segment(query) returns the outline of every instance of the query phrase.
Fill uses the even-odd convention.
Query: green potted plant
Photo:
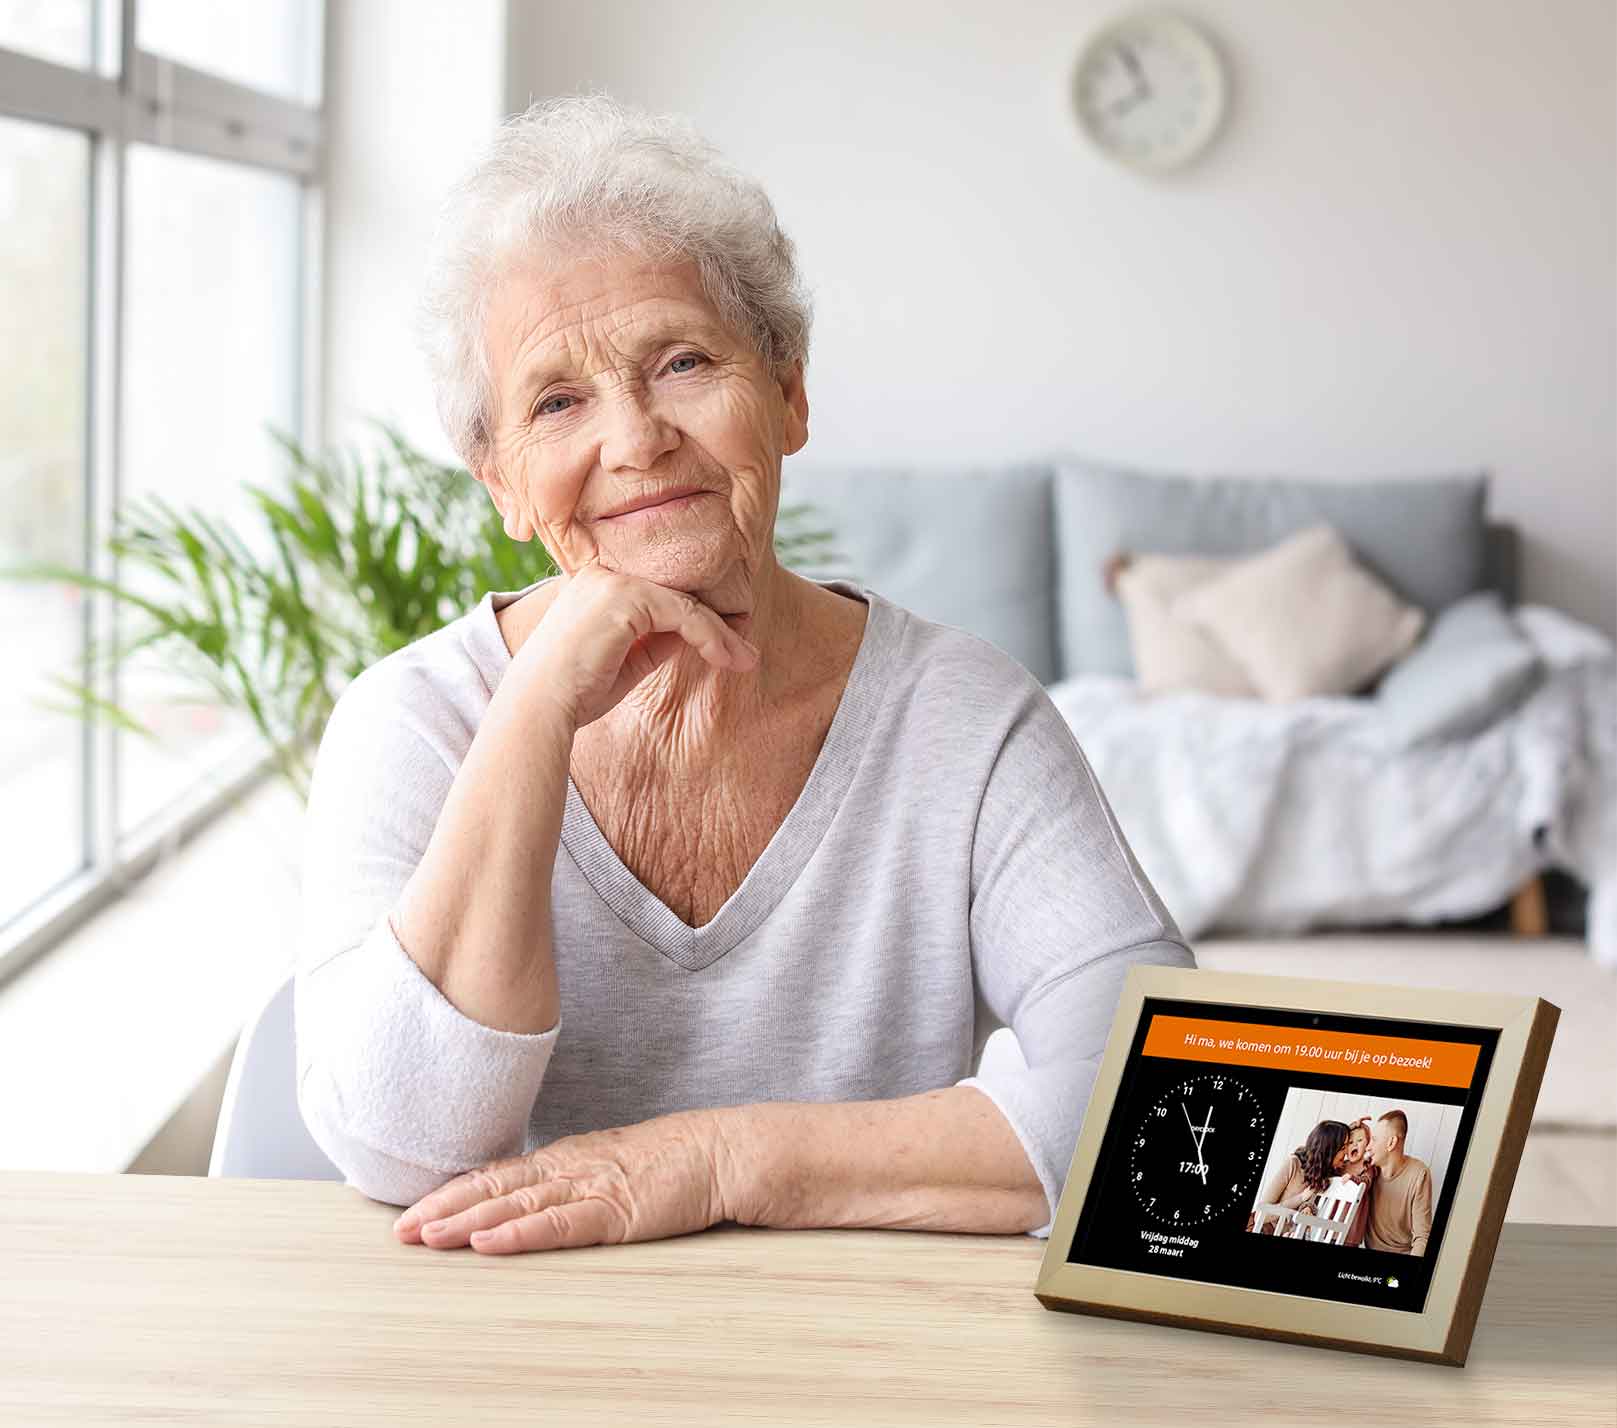
[[[542,543],[511,541],[482,487],[462,468],[437,462],[416,449],[390,424],[376,423],[382,439],[370,452],[352,448],[317,458],[284,433],[270,432],[288,459],[282,490],[244,487],[261,525],[256,549],[242,531],[191,506],[181,512],[151,493],[128,504],[106,542],[109,552],[153,576],[158,596],[60,564],[38,563],[0,570],[4,578],[61,581],[110,595],[145,624],[105,650],[91,647],[88,664],[116,666],[149,646],[198,688],[200,698],[247,712],[270,748],[277,771],[305,800],[320,733],[342,688],[364,668],[470,609],[489,589],[516,589],[557,571]],[[811,527],[812,505],[782,505],[776,527],[776,552],[783,565],[822,567],[841,558],[828,546],[835,533]],[[146,738],[159,737],[128,710],[95,694],[95,684],[52,676],[75,702],[38,705],[85,718],[101,715]]]

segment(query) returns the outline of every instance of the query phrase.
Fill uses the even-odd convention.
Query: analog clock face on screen
[[[1245,1082],[1223,1071],[1195,1074],[1169,1087],[1149,1104],[1131,1136],[1128,1174],[1135,1196],[1148,1217],[1164,1227],[1204,1225],[1229,1211],[1233,1206],[1251,1196],[1265,1160],[1268,1136],[1266,1122],[1256,1095]]]

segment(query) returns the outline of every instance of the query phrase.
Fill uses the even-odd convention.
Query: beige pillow
[[[1176,598],[1223,574],[1240,562],[1239,558],[1145,554],[1132,555],[1114,579],[1114,589],[1123,603],[1136,675],[1142,693],[1194,690],[1229,697],[1259,697],[1240,664],[1216,641],[1171,609]]]
[[[1281,702],[1318,695],[1351,695],[1414,646],[1426,621],[1425,611],[1402,600],[1355,561],[1350,547],[1332,526],[1317,522],[1179,597],[1173,604],[1173,612],[1215,639],[1240,665],[1265,700]]]

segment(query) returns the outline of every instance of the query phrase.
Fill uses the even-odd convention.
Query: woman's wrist
[[[522,657],[530,647],[523,645],[493,697],[498,700],[503,696],[521,707],[520,719],[527,725],[538,719],[570,748],[579,728],[577,712],[560,691],[560,682],[553,668],[536,657],[525,662]]]
[[[763,1105],[751,1104],[713,1108],[693,1113],[702,1117],[706,1126],[714,1179],[714,1191],[720,1219],[746,1225],[762,1225],[762,1188],[774,1181],[773,1154],[767,1129],[762,1123]]]

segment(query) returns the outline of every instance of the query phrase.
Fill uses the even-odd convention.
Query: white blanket
[[[1052,684],[1049,694],[1074,731],[1137,858],[1190,940],[1210,930],[1285,935],[1319,927],[1431,922],[1476,916],[1501,906],[1531,876],[1553,866],[1571,873],[1590,888],[1588,941],[1595,959],[1617,969],[1617,650],[1604,634],[1548,606],[1522,605],[1512,613],[1545,662],[1536,688],[1484,728],[1464,738],[1397,749],[1371,697],[1321,697],[1276,704],[1189,692],[1143,695],[1132,678],[1088,674]]]

